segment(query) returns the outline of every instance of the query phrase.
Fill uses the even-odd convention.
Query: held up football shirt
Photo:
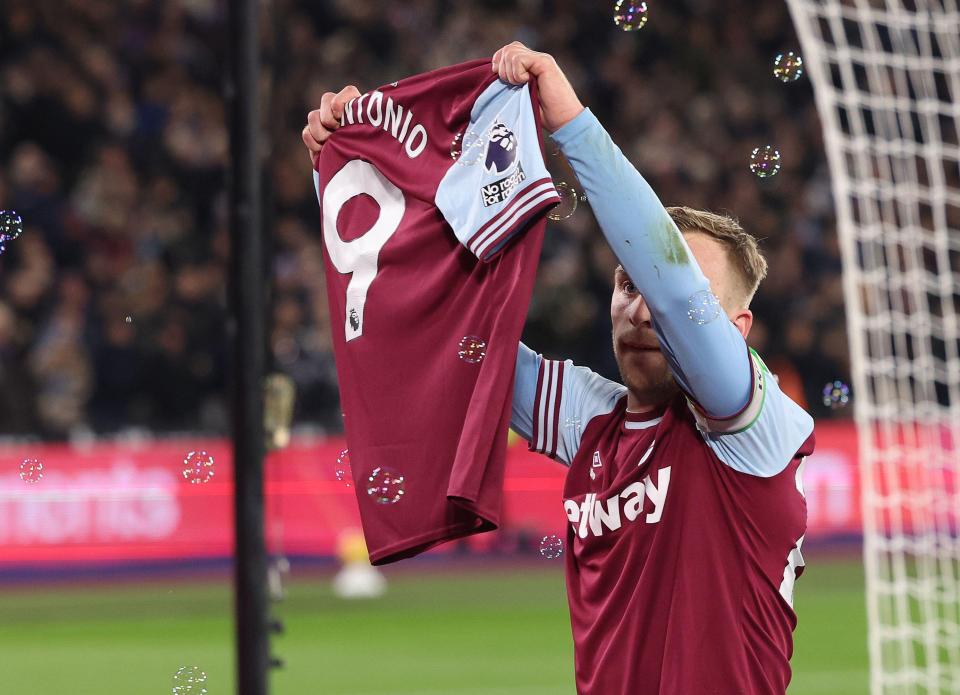
[[[336,362],[353,478],[371,562],[378,565],[413,556],[441,542],[498,527],[516,348],[528,308],[545,225],[545,213],[560,200],[544,165],[535,85],[511,86],[499,81],[485,59],[414,76],[367,93],[347,103],[340,126],[315,162],[314,176],[321,205],[326,279]]]

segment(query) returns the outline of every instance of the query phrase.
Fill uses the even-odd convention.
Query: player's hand
[[[517,40],[496,51],[492,60],[492,70],[499,74],[500,79],[511,84],[526,84],[533,76],[537,81],[543,126],[551,133],[563,126],[585,109],[565,75],[551,55],[531,50]]]
[[[340,123],[345,105],[352,99],[360,96],[359,90],[354,85],[348,85],[337,93],[327,92],[322,95],[320,108],[310,111],[307,118],[307,123],[302,132],[302,138],[309,151],[309,155],[312,163],[334,130],[340,127]]]

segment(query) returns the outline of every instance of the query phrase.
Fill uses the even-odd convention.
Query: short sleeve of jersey
[[[469,124],[457,144],[461,152],[438,185],[435,202],[461,243],[481,260],[488,261],[495,257],[513,235],[523,230],[529,222],[561,201],[544,163],[539,129],[530,85],[512,86],[497,80],[484,90],[472,107]]]
[[[810,415],[781,391],[776,381],[757,353],[750,349],[753,374],[752,392],[747,406],[735,416],[721,420],[709,419],[693,402],[688,402],[702,437],[720,460],[735,470],[759,477],[771,477],[783,471],[813,432],[814,422]]]
[[[532,430],[529,442],[530,450],[543,453],[569,466],[579,449],[582,433],[591,419],[597,416],[611,412],[619,401],[626,393],[626,387],[606,379],[586,368],[577,366],[570,361],[545,360],[537,354],[538,369],[537,382],[532,411]]]

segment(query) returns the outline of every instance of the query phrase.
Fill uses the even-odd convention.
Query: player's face
[[[621,266],[615,272],[615,284],[611,305],[611,314],[613,330],[613,347],[623,382],[632,395],[630,407],[654,407],[672,398],[678,390],[652,326],[650,313],[645,301]],[[683,236],[723,307],[727,307],[732,281],[732,271],[724,249],[719,242],[701,233],[687,233]]]

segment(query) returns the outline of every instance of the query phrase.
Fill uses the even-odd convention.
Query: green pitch
[[[300,579],[291,583],[287,600],[277,606],[288,631],[274,640],[274,652],[288,663],[273,675],[272,691],[276,695],[573,695],[571,646],[560,563],[423,573],[403,569],[392,571],[388,596],[372,602],[342,602],[331,595],[327,578]],[[198,665],[208,673],[208,695],[233,694],[231,599],[227,584],[172,582],[40,589],[8,588],[0,589],[0,665],[2,692],[23,695],[97,695],[171,693],[173,673],[181,666]],[[791,695],[858,695],[868,693],[862,572],[857,561],[817,561],[798,583],[797,606],[800,613]]]

